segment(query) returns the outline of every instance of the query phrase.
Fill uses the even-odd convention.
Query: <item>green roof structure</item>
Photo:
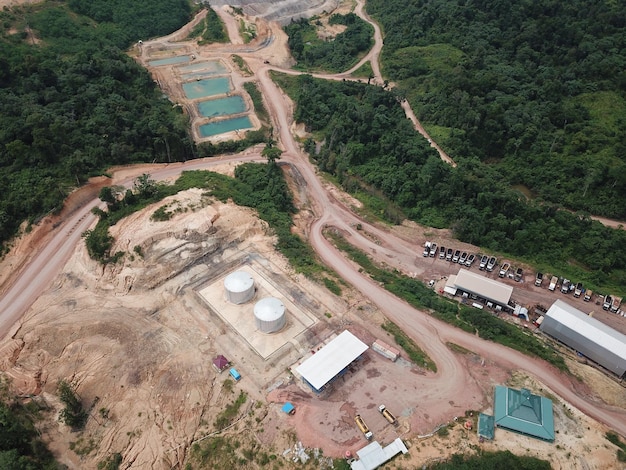
[[[482,413],[479,414],[477,434],[481,437],[489,440],[493,440],[494,438],[495,425],[493,416]]]
[[[553,442],[555,437],[552,401],[544,397],[534,395],[527,389],[517,390],[502,386],[495,386],[494,417],[496,427],[501,428],[543,440]]]

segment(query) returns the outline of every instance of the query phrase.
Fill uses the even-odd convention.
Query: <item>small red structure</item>
[[[213,365],[220,373],[228,367],[230,363],[226,357],[222,355],[218,355],[213,361]]]

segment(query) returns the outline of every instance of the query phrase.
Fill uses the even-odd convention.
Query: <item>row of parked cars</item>
[[[584,301],[589,302],[594,298],[594,292],[590,289],[586,289],[582,282],[575,283],[565,278],[560,278],[556,276],[552,276],[549,283],[548,288],[550,291],[554,291],[558,288],[562,294],[566,294],[573,293],[574,297],[579,298],[582,296]],[[622,298],[620,297],[607,295],[598,295],[598,304],[602,304],[602,309],[624,316],[624,312],[621,309]],[[541,287],[543,283],[544,274],[539,271],[536,275],[535,285]]]
[[[476,255],[472,253],[468,253],[457,249],[457,250],[443,246],[438,246],[437,243],[427,241],[424,246],[423,257],[438,257],[443,260],[449,261],[463,265],[470,268],[476,260]]]

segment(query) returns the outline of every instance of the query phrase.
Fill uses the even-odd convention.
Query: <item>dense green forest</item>
[[[499,470],[503,469],[528,470],[549,470],[552,468],[549,462],[535,457],[514,455],[509,451],[501,451],[499,452],[481,452],[476,456],[468,456],[461,454],[454,454],[449,460],[428,465],[427,468],[431,470]]]
[[[26,406],[4,396],[0,401],[0,468],[9,470],[55,470],[61,468],[55,461],[51,453],[40,439],[38,433],[33,424],[34,417],[40,412],[39,407],[33,402]]]
[[[591,219],[558,209],[555,204],[530,202],[504,185],[494,186],[499,176],[496,170],[473,159],[461,159],[456,169],[445,164],[423,138],[415,131],[398,103],[403,97],[374,86],[352,82],[335,82],[320,80],[304,75],[297,77],[274,75],[276,79],[296,102],[295,119],[305,124],[321,145],[318,152],[312,138],[306,144],[306,148],[314,156],[321,170],[334,174],[347,191],[369,195],[381,195],[396,203],[384,205],[380,215],[397,224],[405,216],[429,226],[450,226],[459,239],[496,251],[508,253],[549,269],[568,270],[567,274],[595,286],[607,286],[622,291],[626,281],[626,232],[610,229]]]
[[[112,164],[192,158],[193,151],[186,118],[158,90],[147,72],[123,52],[137,38],[166,34],[179,27],[189,18],[189,7],[185,1],[155,0],[148,6],[138,7],[144,2],[72,1],[72,7],[105,21],[117,21],[121,16],[126,19],[120,23],[95,23],[92,19],[77,15],[63,1],[5,9],[0,12],[2,33],[0,44],[0,188],[0,255],[23,219],[33,220],[59,207],[71,188],[84,182],[89,175],[98,173]]]
[[[431,134],[457,161],[466,160],[476,173],[491,174],[490,189],[499,193],[504,184],[518,188],[527,197],[558,204],[575,210],[626,220],[626,11],[623,2],[598,2],[593,0],[504,2],[491,0],[368,0],[367,9],[383,28],[385,45],[382,52],[383,73],[397,84]]]
[[[359,54],[369,50],[373,43],[373,27],[352,12],[346,15],[334,14],[329,19],[329,24],[334,25],[338,24],[345,25],[346,29],[331,40],[326,41],[319,38],[317,34],[317,26],[321,24],[318,18],[302,19],[295,21],[283,28],[288,35],[288,45],[294,57],[297,61],[297,68],[308,70],[324,69],[333,72],[341,72],[347,70],[358,61]]]

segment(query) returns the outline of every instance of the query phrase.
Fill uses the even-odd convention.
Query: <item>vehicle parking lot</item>
[[[436,246],[436,253],[428,252],[430,266],[426,272],[433,280],[446,278],[452,274],[456,274],[461,266],[467,269],[475,269],[486,277],[514,286],[512,301],[527,308],[531,314],[531,322],[533,318],[532,313],[537,305],[547,309],[556,299],[560,298],[580,310],[589,314],[626,335],[626,308],[622,304],[622,298],[608,294],[599,294],[585,288],[584,284],[552,274],[538,273],[526,266],[516,265],[507,260],[499,260],[495,256],[454,247],[449,247],[438,241],[429,241],[429,247]],[[554,279],[554,289],[551,287]]]

